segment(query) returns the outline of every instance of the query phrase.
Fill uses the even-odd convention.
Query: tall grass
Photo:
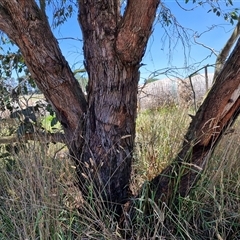
[[[174,239],[240,239],[240,166],[239,162],[240,158],[240,125],[239,118],[235,125],[222,139],[213,154],[209,159],[206,169],[202,175],[200,180],[188,197],[184,198],[179,197],[180,206],[177,212],[170,209],[164,205],[156,207],[155,203],[151,203],[153,210],[155,221],[154,227],[148,225],[148,229],[153,234],[151,235],[159,238]],[[165,107],[152,112],[144,112],[140,114],[137,124],[137,138],[136,151],[135,172],[141,173],[141,176],[135,175],[134,181],[142,183],[145,180],[149,180],[156,176],[176,155],[180,148],[187,128],[190,120],[187,110],[183,111],[175,107]]]
[[[175,106],[167,107],[160,108],[156,110],[150,110],[143,112],[139,113],[137,120],[136,138],[135,157],[137,159],[136,163],[137,165],[136,167],[138,171],[141,171],[141,176],[145,182],[145,180],[150,180],[157,174],[163,170],[176,155],[180,148],[188,125],[190,121],[190,117],[188,115],[186,110],[182,111]]]
[[[74,226],[76,218],[75,213],[67,204],[70,199],[72,209],[77,202],[79,197],[74,195],[78,192],[72,183],[74,179],[74,171],[69,161],[65,158],[54,158],[54,149],[51,149],[52,154],[49,154],[50,148],[45,144],[39,144],[33,142],[24,146],[19,146],[17,154],[13,152],[11,158],[5,159],[5,166],[3,163],[0,173],[0,239],[70,239],[69,237],[74,235],[74,229],[70,229]]]
[[[12,146],[12,154],[0,160],[0,240],[17,239],[23,240],[30,239],[158,239],[240,239],[240,167],[239,163],[240,155],[240,130],[239,121],[234,127],[235,131],[224,136],[208,163],[207,169],[202,175],[200,180],[188,197],[179,199],[180,204],[178,211],[173,211],[163,204],[159,205],[148,198],[149,205],[152,210],[150,215],[146,215],[144,207],[145,195],[139,197],[134,206],[136,214],[134,220],[126,213],[122,230],[111,214],[105,208],[103,202],[97,193],[89,191],[89,199],[87,203],[83,200],[77,188],[74,184],[76,181],[75,170],[65,148],[58,152],[62,145],[46,144],[32,141],[21,146]],[[186,111],[173,106],[163,108],[153,111],[140,112],[137,119],[137,129],[132,178],[132,189],[135,194],[142,184],[156,176],[160,171],[170,163],[180,149],[188,125],[191,120]]]

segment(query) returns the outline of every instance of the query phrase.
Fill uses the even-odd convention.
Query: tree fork
[[[83,175],[87,173],[94,181],[95,187],[106,200],[120,205],[125,202],[128,196],[128,190],[135,133],[136,103],[137,88],[139,76],[138,70],[151,30],[159,0],[129,0],[124,15],[120,15],[120,1],[116,0],[99,1],[89,0],[79,0],[79,20],[83,34],[86,69],[89,75],[88,97],[87,101],[70,68],[60,51],[58,44],[51,31],[49,24],[34,0],[16,1],[0,0],[0,29],[6,33],[19,47],[27,65],[39,88],[54,107],[63,126],[68,142],[68,146],[74,157],[79,168],[78,174],[84,189],[84,180]],[[233,123],[239,113],[240,77],[240,39],[218,77],[207,97],[194,118],[185,137],[182,149],[174,162],[159,175],[150,182],[150,186],[155,193],[155,200],[168,203],[178,195],[186,196],[205,166],[208,156],[214,148],[227,127]],[[93,166],[93,172],[89,171],[89,166]],[[173,196],[172,189],[176,190]]]
[[[118,215],[121,211],[121,205],[127,201],[129,197],[129,185],[131,170],[132,158],[135,134],[135,126],[137,102],[137,92],[139,77],[139,66],[150,34],[159,0],[149,0],[129,1],[123,16],[120,15],[120,1],[111,0],[103,3],[90,0],[86,2],[79,0],[79,21],[83,34],[85,62],[85,67],[89,75],[88,92],[88,107],[84,139],[85,141],[79,174],[80,180],[87,195],[88,191],[87,185],[93,181],[96,190],[108,204],[110,209],[115,208]],[[90,9],[91,15],[87,14]]]

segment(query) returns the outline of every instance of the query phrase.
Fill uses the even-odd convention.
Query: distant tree
[[[41,8],[32,0],[13,1],[5,0],[0,0],[0,29],[7,34],[12,41],[18,45],[27,66],[38,87],[52,105],[55,110],[64,130],[69,150],[76,165],[76,169],[79,179],[79,186],[86,200],[90,190],[96,191],[101,195],[107,207],[119,215],[122,211],[122,205],[128,201],[130,196],[129,187],[135,135],[135,127],[139,73],[140,64],[143,57],[160,1],[156,0],[128,0],[124,12],[119,0],[96,1],[92,0],[77,0],[79,12],[78,17],[83,36],[85,67],[88,74],[87,100],[84,94],[60,50],[58,43],[52,33],[45,12],[46,2],[40,0]],[[207,160],[226,128],[233,123],[239,113],[240,107],[239,87],[240,81],[240,42],[239,40],[233,52],[229,57],[207,97],[194,118],[185,137],[182,149],[173,163],[158,176],[150,182],[150,188],[156,192],[155,197],[156,202],[163,201],[167,203],[174,200],[178,194],[186,196],[204,168]],[[65,8],[61,7],[56,13],[59,18],[60,24],[66,17]],[[171,24],[170,19],[165,19],[166,24]]]

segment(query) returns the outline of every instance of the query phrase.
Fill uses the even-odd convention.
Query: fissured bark
[[[144,53],[156,12],[160,0],[129,0],[124,15],[121,17],[120,0],[99,1],[91,0],[79,0],[79,21],[82,29],[84,45],[85,66],[89,76],[88,95],[86,100],[58,46],[58,44],[51,31],[45,15],[33,0],[15,1],[0,0],[0,29],[6,33],[19,47],[27,65],[39,88],[54,107],[63,126],[67,138],[69,149],[76,163],[80,186],[83,193],[87,195],[92,184],[98,192],[110,205],[112,210],[112,203],[120,204],[126,201],[129,195],[128,187],[130,178],[132,157],[135,134],[135,125],[140,62]]]
[[[39,88],[50,102],[56,111],[65,132],[69,149],[76,163],[80,187],[86,197],[93,187],[109,204],[109,208],[113,209],[115,203],[119,206],[126,201],[129,195],[128,191],[135,134],[135,126],[137,99],[137,88],[139,77],[139,66],[149,37],[159,0],[129,0],[122,17],[118,0],[97,1],[93,0],[79,0],[79,20],[83,33],[85,66],[89,76],[88,94],[87,101],[68,64],[62,55],[57,42],[52,33],[46,18],[34,0],[11,1],[7,0],[0,0],[0,29],[8,35],[19,47],[27,65]],[[194,118],[185,137],[182,149],[174,162],[159,175],[150,182],[150,189],[155,192],[155,200],[169,203],[177,193],[185,197],[202,171],[208,158],[224,131],[236,118],[239,113],[240,99],[240,42],[238,41],[235,49],[221,72],[212,89]],[[121,207],[117,207],[117,213],[120,213]]]
[[[95,188],[109,205],[113,203],[123,204],[129,197],[129,182],[130,178],[133,149],[135,136],[135,126],[137,103],[137,91],[138,87],[140,62],[142,58],[149,37],[151,33],[151,29],[158,3],[158,0],[152,0],[128,1],[124,16],[120,16],[119,1],[114,0],[97,2],[92,0],[84,1],[79,0],[79,20],[83,35],[84,46],[85,64],[86,69],[89,75],[88,92],[88,106],[84,138],[85,142],[79,168],[79,176],[84,187],[88,186],[89,180],[93,180]],[[114,205],[118,208],[117,212],[119,213],[121,205]],[[85,189],[87,194],[88,188]]]

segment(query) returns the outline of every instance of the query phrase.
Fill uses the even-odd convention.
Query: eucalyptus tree
[[[137,103],[137,95],[139,76],[139,70],[160,2],[159,0],[128,0],[125,9],[121,9],[121,1],[117,0],[96,1],[92,0],[78,0],[76,4],[78,8],[78,20],[82,31],[85,68],[88,74],[87,99],[85,96],[59,47],[58,43],[51,30],[46,13],[46,3],[52,1],[41,1],[39,6],[35,0],[0,0],[0,28],[19,48],[30,72],[37,85],[55,110],[64,130],[68,147],[76,166],[79,182],[79,186],[85,197],[90,191],[94,191],[101,195],[108,207],[120,215],[121,205],[127,202],[130,195],[129,186],[135,134],[135,126]],[[186,195],[206,164],[208,154],[213,150],[226,127],[234,121],[239,113],[240,96],[240,40],[218,76],[215,84],[197,113],[194,117],[184,141],[182,149],[173,163],[150,183],[151,190],[156,192],[155,199],[169,202],[177,194]],[[173,193],[172,188],[179,190]],[[169,19],[165,19],[169,25]]]

